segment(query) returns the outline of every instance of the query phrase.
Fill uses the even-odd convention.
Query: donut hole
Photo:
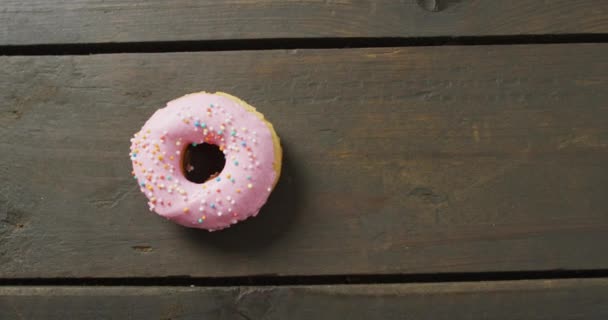
[[[223,153],[218,146],[211,144],[204,143],[202,144],[189,144],[185,150],[182,165],[183,172],[186,179],[194,183],[201,184],[216,177],[223,169],[226,161]]]

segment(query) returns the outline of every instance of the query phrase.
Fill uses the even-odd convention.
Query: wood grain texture
[[[477,319],[528,319],[541,320],[605,319],[608,315],[608,280],[604,279],[587,280],[551,280],[462,283],[374,285],[337,285],[323,286],[215,288],[147,287],[0,287],[0,319],[64,319],[68,318],[89,319],[221,319],[414,319],[452,320]]]
[[[52,43],[87,43],[198,40],[275,38],[380,37],[475,36],[498,35],[596,33],[608,33],[608,2],[595,0],[553,0],[549,1],[505,0],[484,1],[472,0],[380,0],[351,1],[303,0],[294,1],[274,0],[175,0],[171,1],[153,0],[3,0],[0,10],[0,45],[14,45]]]
[[[269,274],[289,275],[458,272],[569,269],[599,269],[608,267],[608,166],[608,44],[550,45],[403,48],[72,56],[0,57],[0,111],[0,179],[0,275],[5,278],[35,277],[234,276]],[[130,176],[129,139],[155,110],[172,98],[202,89],[232,92],[259,108],[275,126],[284,146],[283,174],[267,205],[256,218],[219,233],[185,229],[149,213],[145,199]]]

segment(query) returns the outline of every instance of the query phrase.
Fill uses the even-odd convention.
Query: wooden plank
[[[343,1],[310,0],[300,1],[264,0],[176,0],[169,2],[157,0],[134,0],[130,1],[110,0],[4,0],[0,12],[0,45],[13,45],[52,43],[92,43],[153,41],[284,38],[379,37],[481,36],[494,35],[608,33],[608,2],[593,0],[563,0],[541,1],[515,0],[478,1],[468,0],[415,0],[401,1],[389,0]]]
[[[195,287],[191,288],[179,287],[0,287],[0,319],[64,319],[68,318],[123,319],[333,319],[341,318],[356,319],[431,319],[435,320],[484,319],[569,319],[605,319],[608,315],[608,280],[604,279],[586,280],[549,280],[425,284],[306,286],[280,287]]]
[[[608,196],[608,44],[580,45],[556,45],[433,47],[368,49],[23,57],[2,57],[0,75],[2,122],[0,127],[1,177],[0,275],[6,278],[34,277],[229,276],[280,274],[284,275],[461,272],[560,269],[600,269],[608,267]],[[275,124],[285,150],[283,175],[269,202],[258,217],[219,234],[182,228],[151,214],[130,173],[129,138],[157,108],[174,97],[203,89],[230,91],[255,105]]]

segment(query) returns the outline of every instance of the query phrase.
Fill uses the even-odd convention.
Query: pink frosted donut
[[[266,202],[280,175],[282,152],[278,137],[270,123],[253,107],[233,96],[219,92],[213,94],[201,92],[187,95],[169,102],[165,108],[157,110],[131,140],[131,158],[133,166],[133,175],[139,184],[142,192],[148,197],[150,210],[183,226],[205,229],[210,231],[219,230],[258,214],[259,210]],[[201,184],[187,180],[183,166],[183,156],[189,144],[195,145],[205,143],[216,145],[225,154],[225,166],[219,174]]]

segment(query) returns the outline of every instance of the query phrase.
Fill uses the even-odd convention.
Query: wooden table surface
[[[608,319],[608,155],[608,2],[594,0],[512,1],[439,0],[283,1],[275,0],[0,0],[0,292],[0,319],[585,319]],[[180,227],[151,214],[130,174],[129,139],[153,112],[175,97],[198,90],[231,92],[256,106],[275,126],[284,147],[283,174],[261,215],[222,232],[211,233]]]

